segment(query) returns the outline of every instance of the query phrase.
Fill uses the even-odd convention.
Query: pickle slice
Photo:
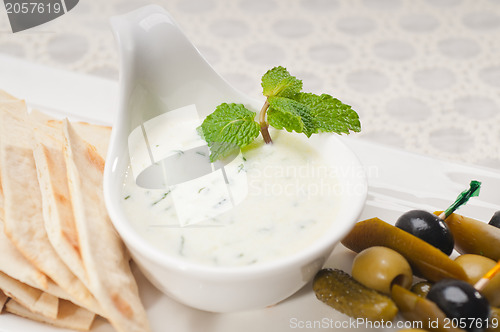
[[[446,332],[462,332],[463,330],[454,328],[444,324],[447,324],[446,316],[435,303],[424,298],[404,288],[397,285],[392,286],[392,298],[398,308],[400,313],[406,320],[416,322],[421,322],[423,328],[428,330]]]
[[[392,321],[398,311],[396,306],[390,298],[376,291],[364,286],[352,278],[349,274],[337,269],[323,269],[316,274],[313,283],[313,289],[318,299],[340,312],[354,318],[365,318],[374,321]]]
[[[392,249],[398,252],[405,257],[410,264],[415,275],[422,277],[432,282],[436,282],[442,279],[447,278],[463,280],[467,280],[467,276],[462,267],[438,249],[411,234],[385,222],[377,218],[372,218],[357,223],[351,231],[341,242],[346,247],[356,252],[359,252],[369,247],[376,246],[384,246]]]

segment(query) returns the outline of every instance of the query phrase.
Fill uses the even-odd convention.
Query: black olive
[[[464,281],[449,279],[444,279],[433,285],[427,295],[427,299],[433,301],[456,326],[470,332],[481,332],[485,330],[487,325],[487,320],[490,313],[490,307],[487,299],[483,296],[470,284]],[[461,326],[457,324],[466,324]]]
[[[423,240],[437,248],[449,256],[452,252],[454,247],[454,239],[452,234],[447,225],[437,216],[427,211],[419,210],[411,210],[400,216],[395,225],[397,227]]]
[[[492,225],[498,228],[500,228],[500,211],[496,211],[489,222],[489,225]]]

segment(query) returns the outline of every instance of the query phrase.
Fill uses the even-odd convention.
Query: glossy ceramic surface
[[[185,262],[157,251],[135,233],[121,208],[123,175],[130,161],[127,148],[128,136],[132,130],[146,121],[167,112],[193,103],[202,117],[207,116],[220,102],[239,102],[255,110],[259,110],[261,102],[249,99],[228,85],[207,63],[179,29],[171,17],[160,6],[147,6],[120,17],[114,17],[111,22],[117,39],[121,58],[120,81],[117,116],[114,126],[105,170],[104,190],[107,207],[114,224],[141,270],[155,286],[166,294],[184,304],[207,311],[226,312],[261,308],[275,304],[293,294],[309,281],[324,263],[336,244],[355,222],[363,207],[366,195],[366,181],[362,167],[357,158],[343,143],[333,136],[321,135],[310,140],[315,147],[341,175],[339,182],[346,192],[346,199],[328,232],[311,246],[295,255],[266,264],[237,268],[211,267]]]

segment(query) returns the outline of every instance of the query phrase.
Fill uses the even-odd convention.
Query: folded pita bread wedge
[[[32,135],[33,127],[26,115],[16,114],[4,109],[0,109],[0,165],[2,186],[4,198],[4,223],[5,233],[16,247],[32,264],[49,277],[75,299],[79,302],[91,305],[94,299],[92,295],[84,285],[67,267],[59,257],[51,245],[46,233],[43,220],[42,201],[32,149],[33,142]]]
[[[102,188],[104,161],[92,145],[85,142],[75,131],[69,121],[64,120],[65,151],[65,158],[68,175],[69,187],[79,239],[81,255],[89,278],[89,287],[105,312],[105,316],[118,332],[145,332],[150,330],[145,310],[139,297],[137,285],[130,269],[129,262],[124,246],[110,221],[104,202]]]
[[[53,319],[57,318],[58,310],[58,298],[22,283],[0,272],[0,288],[8,297],[12,298],[30,310],[34,312]]]
[[[3,255],[0,255],[0,271],[13,276],[14,278],[44,290],[47,286],[47,277],[24,258],[24,257],[11,242],[4,233],[4,224],[3,220],[4,214],[4,198],[1,180],[1,165],[0,168],[0,251]],[[21,114],[26,114],[27,110],[26,105],[23,101],[19,100],[3,91],[0,89],[0,110],[8,109]]]
[[[43,291],[56,297],[72,301],[81,306],[86,306],[84,304],[75,299],[49,279],[24,257],[5,235],[3,231],[3,221],[0,217],[0,271],[15,279],[20,281],[32,287]],[[99,314],[101,312],[96,308],[87,307],[88,310],[94,311]]]
[[[52,128],[35,128],[36,145],[33,151],[42,198],[44,225],[50,242],[61,259],[76,277],[88,288],[88,279],[80,253],[79,241],[75,224],[72,206],[70,201],[66,169],[63,150],[62,125],[59,131]],[[92,303],[86,303],[83,306],[92,311],[102,315],[103,313],[97,301],[93,298]]]
[[[27,109],[25,102],[9,94],[3,90],[0,90],[0,108],[8,108],[15,112],[20,112],[21,114],[26,113]],[[0,183],[0,209],[2,209],[2,204],[3,199],[2,197],[1,180]],[[2,210],[0,212],[0,217],[3,213]]]
[[[91,124],[84,122],[71,122],[76,132],[86,141],[94,146],[101,157],[105,158],[107,153],[111,131],[111,127],[107,126]],[[54,118],[44,113],[37,110],[32,110],[29,115],[34,121],[59,130],[62,128],[62,121]]]
[[[19,99],[11,95],[5,91],[4,90],[0,90],[0,102],[7,102],[16,101],[20,101]]]
[[[0,93],[3,93],[3,95],[0,95],[0,110],[8,110],[15,113],[24,114],[27,112],[27,108],[25,102],[21,100],[18,100],[11,96],[5,93],[4,91],[0,90]],[[1,178],[0,179],[0,216],[3,215],[3,192]],[[1,173],[1,166],[0,171]]]
[[[93,313],[75,305],[69,301],[59,300],[58,315],[56,319],[52,319],[36,313],[34,313],[16,301],[11,299],[7,303],[5,307],[6,311],[14,314],[23,317],[36,321],[46,323],[58,327],[76,330],[89,331],[95,317]]]
[[[49,318],[56,319],[58,315],[59,298],[47,293],[43,292],[35,304],[35,306],[32,311],[40,314],[44,316]]]
[[[0,271],[19,281],[56,297],[72,301],[81,306],[86,306],[84,304],[75,299],[49,279],[24,257],[5,235],[3,229],[3,221],[0,217]],[[86,308],[100,314],[100,310],[94,309],[88,307]]]
[[[3,192],[0,184],[0,254],[0,271],[34,288],[42,290],[52,295],[65,299],[74,301],[81,305],[66,292],[47,278],[48,277],[44,274],[25,258],[17,248],[6,235],[4,231],[3,210]],[[17,103],[8,105],[0,101],[0,109],[7,109],[12,110],[18,114],[24,115],[27,111],[24,102],[4,93],[3,96],[8,96],[13,101]],[[0,94],[4,91],[0,90]]]
[[[61,258],[74,274],[88,287],[88,281],[79,250],[78,237],[74,220],[72,205],[70,201],[66,168],[64,159],[62,121],[56,120],[44,113],[34,110],[29,115],[37,124],[34,132],[35,144],[33,151],[42,197],[45,226],[49,239],[54,248]],[[94,141],[102,145],[106,150],[109,139],[109,127],[91,125],[86,123],[79,123],[75,126],[84,128],[83,131],[90,141]]]
[[[38,289],[45,290],[48,288],[48,281],[47,276],[38,269],[25,258],[7,237],[4,232],[4,223],[2,217],[0,217],[0,271],[20,281]]]
[[[81,137],[86,141],[95,147],[98,154],[105,160],[107,154],[111,132],[111,127],[91,124],[84,122],[76,122],[73,126],[77,134]]]
[[[0,108],[8,110],[14,114],[18,114],[22,116],[26,114],[27,112],[27,108],[26,104],[24,100],[15,99],[13,100],[0,100]]]
[[[80,247],[69,194],[67,174],[62,147],[62,132],[56,132],[52,135],[38,128],[34,131],[36,144],[33,150],[42,197],[44,222],[48,237],[52,245],[63,261],[70,269],[84,284],[88,284],[87,276],[85,271],[80,253]]]
[[[0,314],[1,314],[3,310],[5,305],[9,298],[6,296],[4,292],[0,289]]]

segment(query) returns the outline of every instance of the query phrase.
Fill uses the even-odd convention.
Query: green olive
[[[425,281],[421,281],[413,285],[410,289],[411,291],[421,297],[425,298],[430,289],[432,285],[431,283]]]
[[[469,283],[474,284],[480,279],[492,268],[496,265],[495,261],[489,258],[480,255],[472,254],[465,254],[457,257],[455,260],[459,265],[461,265],[468,277]],[[492,278],[481,292],[488,300],[491,306],[500,306],[500,274],[498,274]]]
[[[352,272],[352,277],[365,286],[386,294],[391,294],[392,285],[397,284],[405,288],[409,288],[412,283],[412,271],[410,266],[406,259],[399,253],[389,248],[380,246],[374,246],[361,251],[355,258],[353,263]]]

